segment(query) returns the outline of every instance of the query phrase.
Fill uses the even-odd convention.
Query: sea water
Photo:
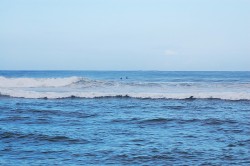
[[[250,165],[250,72],[170,72],[148,71],[41,71],[0,71],[0,165],[131,165]]]

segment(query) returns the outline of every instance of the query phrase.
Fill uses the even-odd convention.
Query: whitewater
[[[81,76],[74,76],[74,75],[66,77],[62,75],[57,77],[13,77],[0,76],[0,96],[23,98],[44,98],[49,99],[72,98],[92,98],[115,97],[122,97],[158,99],[213,99],[236,100],[250,100],[250,82],[247,80],[240,81],[234,78],[228,80],[228,77],[225,77],[225,80],[212,78],[206,79],[202,77],[181,79],[174,78],[170,79],[161,79],[162,75],[156,78],[142,73],[145,78],[139,78],[132,75],[128,78],[101,78],[92,78]]]

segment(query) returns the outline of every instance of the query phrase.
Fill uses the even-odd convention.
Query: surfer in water
[[[120,80],[124,79],[122,78],[124,77],[120,77]],[[126,75],[125,79],[129,79],[128,78]]]

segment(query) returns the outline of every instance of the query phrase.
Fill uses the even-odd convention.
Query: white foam
[[[23,98],[42,98],[55,99],[66,98],[73,97],[71,96],[82,98],[90,98],[111,97],[124,97],[139,98],[144,99],[148,98],[153,99],[187,99],[191,97],[199,99],[213,99],[234,100],[250,100],[250,94],[242,92],[243,93],[229,92],[211,92],[189,93],[132,93],[128,93],[106,92],[38,92],[34,91],[16,90],[4,90],[0,89],[1,95],[4,95],[12,97]]]
[[[66,86],[71,84],[80,80],[81,79],[77,77],[59,78],[12,78],[0,77],[0,87],[8,88],[15,87],[24,87],[55,87]]]
[[[94,80],[78,77],[56,78],[12,78],[0,77],[0,95],[4,95],[12,97],[33,98],[50,98],[48,99],[67,98],[73,96],[83,98],[112,97],[120,96],[136,98],[168,99],[185,99],[191,96],[194,98],[215,98],[229,100],[250,100],[250,83],[236,83],[232,84],[228,83],[216,83],[216,84],[207,82],[203,83],[201,82],[193,83],[181,82],[177,83],[173,82],[137,82]]]

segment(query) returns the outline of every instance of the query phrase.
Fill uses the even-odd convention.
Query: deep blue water
[[[250,165],[250,102],[249,98],[250,72],[158,72],[154,71],[148,72],[106,72],[84,71],[0,71],[0,165],[143,165],[240,165],[244,166]]]

